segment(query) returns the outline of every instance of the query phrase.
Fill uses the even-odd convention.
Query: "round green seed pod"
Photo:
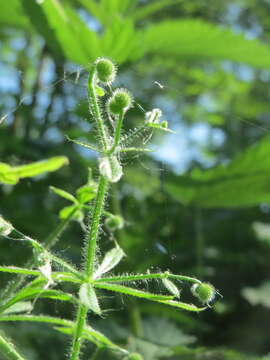
[[[123,111],[127,111],[132,105],[132,98],[129,92],[125,89],[117,89],[109,100],[108,103],[108,111],[114,115],[118,115]]]
[[[110,59],[106,58],[98,58],[95,64],[96,64],[96,67],[97,77],[101,82],[106,83],[110,83],[114,81],[116,74],[116,67],[112,61]]]
[[[195,296],[204,304],[209,304],[215,297],[216,291],[214,287],[211,284],[207,283],[201,283],[199,284],[194,284],[191,289],[192,292],[194,296]]]

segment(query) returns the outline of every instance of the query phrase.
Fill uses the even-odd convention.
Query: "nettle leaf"
[[[75,197],[71,194],[67,192],[66,191],[56,187],[52,186],[50,186],[50,190],[54,191],[53,192],[61,197],[65,198],[65,199],[75,203],[77,203],[77,201]]]
[[[124,294],[147,299],[149,300],[164,301],[170,300],[174,298],[174,296],[162,295],[158,294],[154,294],[144,291],[133,288],[128,287],[116,284],[98,282],[94,284],[95,287],[104,289],[116,292],[124,293]]]
[[[270,164],[270,137],[266,136],[262,140],[238,155],[230,162],[224,165],[220,165],[205,171],[197,169],[193,170],[190,175],[178,176],[170,176],[165,183],[165,188],[174,198],[179,200],[184,204],[192,204],[207,208],[220,207],[225,208],[255,206],[261,203],[270,203],[270,176],[269,172]]]
[[[173,295],[178,298],[180,297],[180,292],[176,285],[171,281],[165,278],[163,279],[162,280],[162,281],[167,290]]]
[[[185,20],[166,21],[150,26],[142,31],[140,35],[142,39],[141,43],[145,53],[157,54],[159,57],[168,56],[185,59],[196,59],[201,58],[210,59],[226,59],[238,62],[243,62],[255,66],[265,68],[270,68],[270,51],[267,45],[255,39],[250,40],[244,37],[244,35],[235,33],[229,29],[220,28],[214,25],[201,20],[189,19]]]
[[[118,265],[118,264],[122,259],[125,255],[124,251],[118,246],[115,248],[114,248],[105,254],[105,256],[102,262],[99,266],[97,270],[95,271],[94,278],[96,279],[100,277],[101,275],[106,273],[111,270],[116,266]]]
[[[59,1],[49,0],[43,1],[38,3],[34,1],[23,0],[22,2],[25,11],[32,24],[35,28],[44,38],[56,57],[58,58],[65,57],[70,60],[83,65],[87,66],[90,60],[93,60],[100,55],[99,44],[97,40],[97,35],[95,32],[88,28],[87,24],[82,21],[77,13],[66,4],[60,3]]]
[[[82,303],[84,305],[94,312],[99,315],[101,315],[101,309],[94,289],[92,285],[88,283],[85,283],[81,285],[79,292],[79,296],[80,300]]]

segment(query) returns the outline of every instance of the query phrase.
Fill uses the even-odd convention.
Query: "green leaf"
[[[138,21],[150,16],[154,13],[161,10],[166,7],[182,2],[184,1],[182,0],[159,0],[161,1],[149,2],[150,3],[139,7],[131,14],[130,15],[134,20]]]
[[[204,307],[200,308],[192,304],[189,304],[182,302],[171,300],[154,300],[163,304],[164,304],[178,308],[189,311],[199,312],[204,310],[208,308],[206,307]]]
[[[78,203],[76,198],[71,194],[59,188],[52,186],[50,186],[50,190],[54,191],[53,192],[61,197],[62,197],[76,204],[77,203]]]
[[[97,283],[94,283],[94,287],[101,288],[112,291],[117,292],[124,293],[124,294],[146,299],[150,300],[163,301],[167,301],[173,299],[173,296],[154,294],[140,290],[116,284],[111,284],[99,282],[95,282]]]
[[[10,314],[26,312],[31,312],[33,308],[32,303],[29,301],[21,301],[11,306],[6,310],[2,313],[5,314]]]
[[[88,308],[94,312],[99,315],[101,315],[101,311],[97,297],[94,289],[92,285],[88,283],[85,283],[81,285],[79,292],[79,296],[80,300],[84,306],[85,305]]]
[[[8,1],[2,1],[1,3],[0,20],[0,24],[14,27],[25,28],[29,28],[30,26],[29,22],[27,18],[24,14],[22,6],[20,0],[12,0]]]
[[[162,281],[167,290],[173,295],[178,298],[180,297],[180,292],[179,290],[173,282],[165,278],[163,279],[162,280]]]
[[[51,48],[57,57],[65,56],[68,59],[77,63],[87,66],[91,60],[93,60],[98,56],[100,56],[99,46],[96,33],[90,30],[87,26],[74,11],[68,5],[56,0],[48,0],[37,3],[34,1],[23,0],[23,6],[31,22],[38,32],[45,38],[46,42]]]
[[[105,94],[105,90],[101,87],[97,85],[96,84],[95,91],[96,89],[96,93],[99,97],[103,97]]]
[[[56,325],[60,325],[62,327],[72,328],[75,326],[74,322],[65,319],[53,317],[42,315],[5,315],[0,317],[0,322],[6,322],[23,321],[30,322],[47,323]],[[98,345],[103,345],[110,348],[117,350],[124,353],[128,352],[110,341],[107,337],[100,332],[94,329],[89,326],[85,326],[84,331],[84,337]]]
[[[266,136],[262,140],[238,155],[230,162],[224,165],[220,165],[208,170],[203,171],[198,169],[193,170],[190,175],[178,176],[172,176],[166,181],[165,186],[166,190],[175,198],[185,204],[192,204],[207,208],[216,207],[228,208],[254,206],[263,203],[270,203],[270,191],[269,187],[270,177],[269,171],[270,165],[270,137]]]
[[[19,178],[23,178],[36,176],[42,174],[46,172],[51,172],[57,170],[63,166],[68,164],[69,162],[67,157],[63,156],[57,156],[49,159],[36,162],[27,165],[17,166],[12,168],[12,172],[16,174]]]
[[[77,207],[76,205],[69,205],[71,206],[67,206],[63,208],[59,211],[59,215],[60,219],[65,219],[69,217],[70,215]]]
[[[215,25],[200,20],[188,19],[184,20],[166,21],[150,26],[146,29],[142,30],[141,37],[141,43],[144,48],[144,52],[162,57],[175,57],[178,59],[196,59],[200,58],[211,59],[225,59],[244,63],[263,68],[270,68],[270,51],[267,45],[255,39],[251,40],[246,38],[241,34],[235,34],[229,29],[220,28]]]
[[[51,172],[57,170],[69,162],[67,158],[63,156],[59,156],[48,159],[36,162],[25,165],[12,167],[8,164],[0,163],[0,182],[13,185],[17,183],[21,178],[33,177],[42,174],[46,172]]]
[[[106,273],[111,270],[116,266],[118,265],[118,264],[122,259],[125,255],[122,249],[118,246],[115,248],[114,248],[108,252],[106,254],[102,262],[99,266],[95,272],[94,277],[95,279],[99,278],[102,274]]]
[[[39,286],[35,287],[26,287],[21,290],[5,304],[4,305],[0,307],[0,312],[7,311],[5,310],[9,308],[13,305],[24,300],[28,300],[38,298],[47,298],[62,301],[68,301],[75,302],[75,297],[74,299],[72,295],[59,291],[60,290],[47,290]]]
[[[96,183],[92,182],[90,184],[83,186],[78,189],[77,188],[76,195],[78,200],[81,205],[90,201],[94,198],[96,197],[97,190],[97,186]]]

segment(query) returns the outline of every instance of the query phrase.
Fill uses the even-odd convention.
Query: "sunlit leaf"
[[[88,283],[85,283],[81,285],[79,292],[80,301],[87,307],[94,312],[99,315],[101,315],[101,311],[97,297],[94,289],[92,285]]]
[[[118,246],[107,252],[102,262],[97,269],[94,276],[96,278],[100,277],[101,275],[111,270],[116,266],[118,265],[118,264],[122,259],[125,255],[122,249]]]
[[[67,192],[66,191],[56,187],[52,186],[50,186],[50,188],[53,192],[61,197],[62,197],[72,202],[77,203],[77,201],[75,197],[71,194]]]

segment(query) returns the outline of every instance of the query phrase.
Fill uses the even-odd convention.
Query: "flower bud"
[[[113,94],[111,98],[109,99],[107,107],[108,107],[108,111],[114,115],[118,115],[123,111],[127,111],[132,105],[132,98],[129,92],[125,89],[117,89]]]
[[[203,304],[207,304],[207,305],[213,300],[214,300],[216,292],[215,288],[210,284],[208,283],[198,283],[200,284],[195,284],[191,287],[191,291],[195,297],[196,296]]]
[[[111,83],[114,81],[116,74],[116,67],[113,62],[109,59],[105,58],[98,58],[95,64],[96,64],[96,67],[97,77],[101,82],[106,83]]]

